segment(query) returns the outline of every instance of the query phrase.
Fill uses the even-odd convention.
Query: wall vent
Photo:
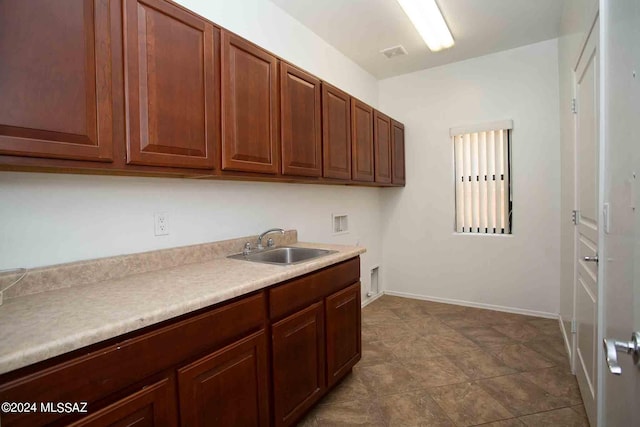
[[[401,45],[396,46],[384,49],[380,51],[387,59],[391,59],[395,57],[407,55],[408,53],[406,49]]]
[[[379,268],[378,266],[374,266],[371,270],[370,275],[371,273],[370,286],[370,290],[367,294],[367,297],[371,297],[376,295],[380,292],[379,285]]]

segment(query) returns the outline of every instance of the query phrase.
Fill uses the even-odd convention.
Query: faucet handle
[[[267,241],[267,247],[270,248],[274,247],[275,245],[274,240],[271,238],[270,237]]]
[[[252,250],[251,244],[250,242],[246,242],[244,246],[243,252],[243,255],[248,255]]]

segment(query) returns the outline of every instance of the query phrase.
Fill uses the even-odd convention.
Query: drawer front
[[[270,319],[276,319],[294,312],[315,302],[358,281],[360,277],[360,258],[357,257],[314,273],[273,288],[269,290],[270,310]]]
[[[156,330],[92,352],[84,356],[70,360],[0,386],[0,401],[25,402],[60,402],[89,401],[89,411],[92,403],[147,377],[152,374],[174,366],[188,359],[229,343],[234,340],[265,326],[265,312],[264,293],[259,293],[213,310]],[[47,424],[63,415],[50,413],[30,414],[2,414],[2,426],[33,426]]]
[[[173,427],[178,425],[175,401],[175,388],[168,377],[160,381],[118,401],[72,424],[68,427],[100,427],[104,426],[117,427],[122,426],[133,427],[154,426]]]

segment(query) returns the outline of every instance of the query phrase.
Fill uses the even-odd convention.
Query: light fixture
[[[435,1],[436,0],[397,0],[400,5],[415,27],[431,51],[435,52],[454,46],[454,41],[450,31]]]

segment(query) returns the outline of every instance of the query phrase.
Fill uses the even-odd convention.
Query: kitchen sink
[[[276,247],[278,248],[267,249],[247,254],[242,254],[232,255],[227,258],[279,265],[290,265],[299,263],[338,252],[336,251],[312,248],[296,247]]]

